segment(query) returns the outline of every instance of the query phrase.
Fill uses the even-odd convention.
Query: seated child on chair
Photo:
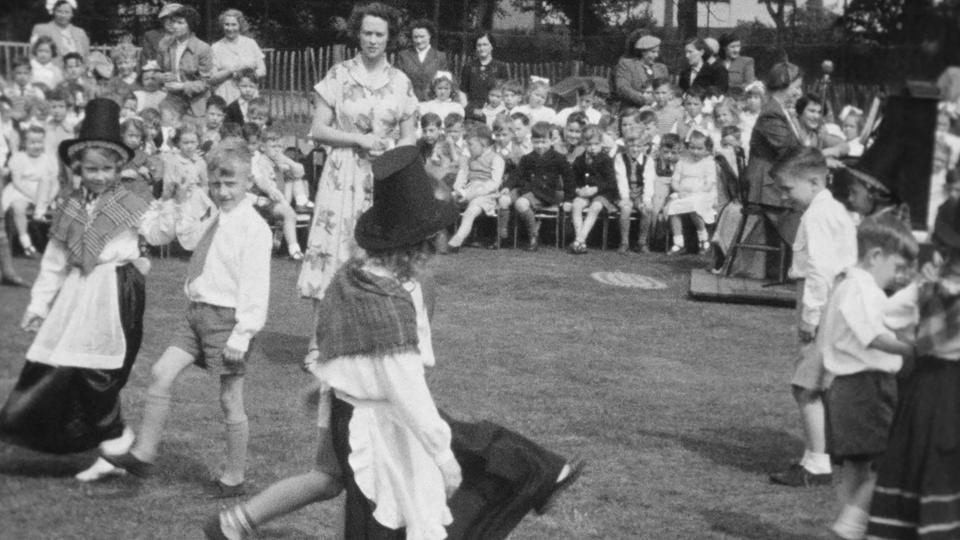
[[[259,196],[255,206],[265,210],[274,217],[282,219],[284,237],[287,243],[289,257],[294,260],[300,260],[303,256],[296,235],[297,216],[294,210],[286,201],[286,197],[280,186],[285,173],[267,153],[275,151],[282,156],[279,134],[268,129],[263,131],[257,124],[250,122],[243,125],[242,134],[251,155],[251,172],[253,183],[251,192]],[[273,150],[267,150],[271,143],[275,146]]]
[[[39,255],[32,244],[28,231],[28,212],[33,206],[35,217],[43,219],[49,204],[58,191],[57,177],[59,172],[58,157],[45,153],[45,144],[46,130],[41,126],[32,126],[24,130],[24,151],[15,153],[10,159],[9,166],[12,180],[3,190],[2,212],[5,216],[8,211],[12,212],[18,237],[25,254],[31,258]]]
[[[576,237],[569,250],[576,255],[586,253],[586,239],[596,222],[601,211],[611,212],[616,210],[619,197],[613,158],[604,150],[603,134],[598,126],[588,125],[583,132],[582,139],[586,151],[573,161],[572,170],[575,196],[571,203],[572,219]]]
[[[490,128],[483,124],[476,123],[470,126],[465,136],[469,157],[463,160],[453,188],[453,198],[459,204],[466,207],[461,219],[461,223],[454,236],[450,238],[448,245],[456,252],[471,232],[474,220],[483,212],[492,217],[496,214],[498,191],[503,179],[505,161],[492,147],[492,136]]]
[[[685,250],[681,216],[689,214],[695,224],[700,250],[709,250],[709,240],[706,225],[715,221],[716,213],[715,207],[717,199],[716,188],[717,175],[715,162],[712,158],[713,145],[710,137],[697,129],[689,133],[686,153],[682,155],[676,166],[671,185],[671,192],[666,205],[666,213],[669,217],[673,238],[673,245],[669,253],[675,254]]]

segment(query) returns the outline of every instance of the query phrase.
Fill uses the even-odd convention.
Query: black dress
[[[124,430],[119,393],[126,383],[142,342],[145,293],[145,278],[131,263],[116,268],[118,287],[120,318],[126,344],[125,356],[121,369],[110,370],[57,366],[30,361],[26,362],[14,387],[0,412],[0,440],[42,452],[61,454],[82,452],[95,448],[103,441],[120,437]]]

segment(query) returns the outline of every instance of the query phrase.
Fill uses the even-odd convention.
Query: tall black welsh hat
[[[81,124],[78,137],[61,142],[58,149],[60,158],[66,163],[71,163],[82,150],[93,147],[109,149],[118,153],[125,161],[129,161],[133,156],[134,152],[122,142],[120,127],[120,106],[114,101],[104,98],[96,98],[91,100],[86,104],[84,118]]]
[[[456,221],[458,213],[448,188],[433,178],[426,172],[417,149],[412,146],[401,146],[385,153],[373,162],[374,186],[373,205],[358,218],[354,234],[358,245],[366,250],[379,251],[411,247],[423,241]]]

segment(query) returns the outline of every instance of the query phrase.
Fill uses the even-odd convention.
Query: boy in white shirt
[[[655,159],[650,159],[649,137],[641,126],[634,126],[624,132],[625,151],[619,153],[614,159],[614,165],[620,197],[619,204],[619,218],[621,242],[618,252],[625,253],[629,250],[630,217],[635,209],[638,214],[639,228],[637,246],[637,251],[644,253],[649,251],[648,239],[652,221],[653,195],[655,190],[656,174]]]
[[[565,108],[559,111],[557,115],[555,125],[564,126],[570,114],[576,112],[580,112],[584,113],[591,124],[595,124],[599,123],[602,114],[593,106],[596,100],[596,84],[590,79],[586,79],[577,90],[577,105]]]
[[[789,151],[770,171],[785,200],[803,212],[793,248],[793,261],[789,276],[797,280],[797,292],[799,352],[791,382],[793,395],[800,409],[805,441],[804,457],[785,471],[770,475],[771,482],[795,487],[830,484],[832,471],[829,456],[826,452],[825,416],[822,398],[825,387],[823,363],[815,342],[815,337],[821,322],[821,314],[836,277],[840,272],[856,263],[857,245],[855,224],[845,206],[834,199],[830,191],[826,188],[828,169],[824,155],[816,148],[798,147]]]
[[[824,311],[818,344],[822,354],[824,367],[832,380],[825,396],[828,432],[828,447],[833,463],[840,465],[837,489],[841,512],[832,529],[842,539],[861,539],[866,531],[869,505],[876,477],[873,461],[885,452],[896,403],[897,391],[896,374],[902,366],[902,356],[912,354],[913,346],[898,339],[883,321],[887,299],[884,290],[908,272],[918,253],[918,246],[910,230],[892,215],[878,219],[866,218],[857,231],[858,263],[843,273],[830,298]]]
[[[225,467],[217,483],[217,497],[239,496],[244,492],[245,466],[249,427],[243,404],[243,382],[253,338],[263,328],[268,309],[272,236],[270,229],[254,208],[246,194],[251,182],[249,155],[239,149],[226,147],[216,151],[210,160],[209,195],[217,207],[206,219],[190,215],[179,215],[176,226],[178,239],[185,248],[194,250],[183,289],[190,302],[185,319],[174,334],[172,342],[152,369],[153,379],[147,391],[146,407],[135,446],[127,453],[102,456],[109,462],[139,477],[149,476],[156,457],[164,423],[169,412],[172,386],[178,375],[194,363],[219,375],[221,405],[224,411],[227,441]]]

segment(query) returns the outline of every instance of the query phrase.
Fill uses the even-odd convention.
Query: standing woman
[[[323,80],[316,85],[316,109],[311,134],[318,143],[332,148],[318,184],[314,214],[298,284],[301,296],[314,300],[315,310],[336,271],[355,253],[354,228],[358,216],[371,205],[373,182],[371,159],[396,146],[415,144],[417,100],[409,78],[387,62],[387,47],[395,41],[398,28],[398,15],[394,9],[376,1],[354,8],[349,21],[350,33],[359,40],[360,50],[358,55],[331,68]],[[308,363],[317,356],[314,336],[307,358]]]
[[[77,5],[76,0],[57,0],[53,2],[48,0],[47,7],[53,18],[50,22],[34,25],[31,34],[30,43],[32,44],[43,35],[52,39],[58,53],[57,62],[65,55],[72,52],[78,53],[86,59],[90,53],[90,41],[85,31],[71,24]]]
[[[742,43],[738,35],[732,34],[724,34],[720,40],[720,53],[721,63],[727,70],[729,87],[743,90],[756,80],[754,62],[753,58],[741,55]]]
[[[438,71],[449,71],[449,66],[446,54],[435,49],[431,45],[431,40],[435,32],[435,27],[431,21],[423,19],[412,22],[411,29],[411,36],[412,48],[402,50],[396,55],[395,65],[399,70],[405,73],[412,83],[417,99],[422,102],[429,101],[429,89],[434,77]]]
[[[684,51],[688,65],[680,72],[678,84],[682,91],[686,92],[692,88],[701,88],[710,96],[720,96],[726,94],[728,87],[728,78],[726,69],[719,63],[709,63],[712,53],[703,39],[695,38],[686,43]]]
[[[200,15],[193,7],[184,6],[168,15],[169,21],[164,24],[172,30],[172,39],[161,41],[159,55],[159,63],[163,73],[164,89],[168,94],[184,101],[188,107],[188,114],[201,119],[205,114],[206,99],[209,95],[209,81],[213,71],[212,52],[210,46],[195,36],[194,32],[200,23]]]
[[[461,91],[465,93],[467,98],[466,116],[484,122],[483,108],[490,90],[494,87],[497,81],[509,78],[509,72],[506,64],[493,58],[493,52],[495,45],[492,35],[487,31],[478,35],[475,39],[475,46],[476,56],[464,65],[461,72]]]
[[[228,105],[240,97],[237,81],[239,74],[246,69],[254,69],[258,78],[263,78],[266,74],[264,54],[255,40],[245,35],[249,31],[249,26],[241,11],[234,9],[229,9],[220,14],[218,21],[224,36],[212,45],[213,73],[210,78],[210,84],[215,95],[221,96]]]

